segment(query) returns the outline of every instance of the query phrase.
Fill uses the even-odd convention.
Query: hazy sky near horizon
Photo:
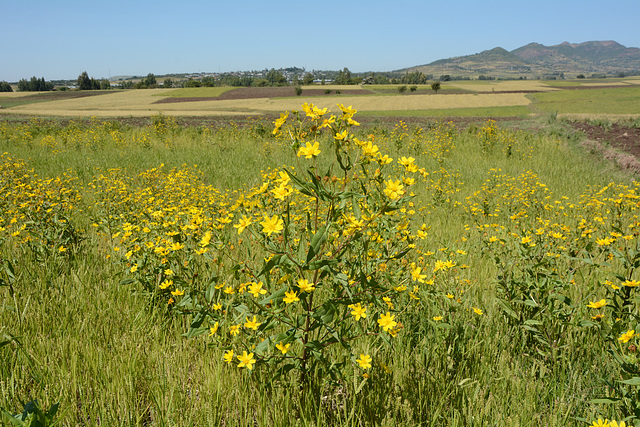
[[[136,0],[103,2],[64,0],[0,0],[2,15],[0,27],[0,80],[15,82],[22,78],[43,77],[47,80],[74,79],[83,71],[96,78],[124,75],[135,75],[271,69],[297,66],[312,70],[336,70],[347,67],[353,72],[388,71],[429,63],[439,59],[472,54],[499,46],[511,50],[532,42],[553,45],[566,41],[574,43],[596,40],[613,40],[628,47],[640,47],[640,0],[604,1],[600,0],[562,1],[540,0],[529,2],[494,0],[461,0],[449,2],[408,0],[382,1],[346,0],[342,2],[205,1],[194,0],[141,2]]]

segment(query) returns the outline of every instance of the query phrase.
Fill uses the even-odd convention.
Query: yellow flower
[[[609,427],[627,427],[626,423],[624,421],[618,422],[614,420],[613,420],[609,422]]]
[[[258,322],[257,323],[256,316],[253,316],[253,319],[250,321],[247,316],[246,321],[245,325],[244,323],[245,328],[250,329],[257,330],[257,328],[262,324]]]
[[[283,224],[283,220],[279,218],[275,214],[271,219],[265,214],[265,220],[259,223],[263,226],[263,233],[266,233],[269,237],[273,233],[278,233],[283,230],[284,226]]]
[[[280,118],[277,119],[273,122],[275,126],[273,133],[275,135],[279,133],[280,129],[284,124],[286,121],[288,116],[288,112],[284,113],[280,113]]]
[[[596,422],[595,420],[590,427],[610,427],[610,424],[608,420],[607,419],[603,420],[599,418]]]
[[[243,215],[242,219],[238,222],[240,223],[234,225],[233,227],[238,229],[238,234],[241,234],[244,230],[246,228],[250,225],[252,224],[251,219]]]
[[[173,284],[173,281],[169,279],[167,279],[164,281],[159,285],[160,289],[164,289],[163,290],[169,287]]]
[[[209,336],[212,336],[216,334],[219,327],[219,322],[215,322],[214,326],[210,328],[210,332]]]
[[[393,320],[395,316],[390,314],[388,311],[385,315],[381,315],[377,321],[380,327],[382,327],[385,332],[387,332],[394,328],[397,324],[397,322]]]
[[[364,307],[361,306],[361,303],[358,303],[354,305],[349,305],[349,307],[353,310],[351,313],[355,318],[356,321],[358,321],[362,318],[366,318],[366,306]]]
[[[379,149],[377,145],[373,145],[371,141],[369,141],[364,145],[362,147],[363,153],[365,156],[376,157],[379,153]]]
[[[342,133],[336,133],[334,137],[337,140],[344,140],[347,138],[348,134],[348,130],[345,129]],[[307,158],[309,158],[308,156]]]
[[[342,104],[338,103],[337,105],[340,109],[345,115],[352,116],[356,113],[357,113],[357,110],[352,108],[351,104],[347,107],[346,107]]]
[[[266,294],[267,292],[266,290],[262,288],[263,284],[262,282],[257,282],[259,283],[253,283],[249,286],[249,290],[248,292],[254,296],[256,298],[257,298],[262,294]]]
[[[222,306],[221,304],[213,304],[212,308],[216,311],[221,310]]]
[[[299,287],[301,292],[305,292],[310,293],[314,290],[315,290],[315,287],[313,283],[309,283],[308,280],[304,279],[300,279],[297,283],[298,287]]]
[[[587,307],[597,309],[602,308],[602,307],[607,305],[608,304],[606,300],[607,299],[601,299],[600,301],[594,302],[589,301],[591,302],[587,305]]]
[[[223,357],[223,360],[228,363],[231,363],[233,359],[233,350],[229,350],[226,352],[225,353]]]
[[[399,180],[390,180],[385,182],[386,187],[383,191],[386,196],[393,200],[400,198],[404,193],[403,186]]]
[[[633,330],[628,330],[628,331],[622,334],[618,339],[621,343],[626,343],[632,338],[635,336],[635,331]]]
[[[237,324],[239,325],[234,325],[230,326],[230,330],[229,333],[233,336],[237,336],[240,332],[241,324]]]
[[[281,341],[280,343],[276,345],[276,348],[281,351],[281,352],[283,355],[287,353],[289,349],[291,344],[283,344]]]
[[[171,292],[171,294],[175,296],[179,296],[184,295],[184,291],[176,289],[176,290]]]
[[[532,241],[532,237],[530,236],[526,236],[521,239],[521,244],[527,244],[531,242]]]
[[[207,231],[203,236],[200,242],[199,241],[199,246],[203,248],[209,245],[212,237],[212,233],[209,231]]]
[[[289,291],[291,292],[285,292],[285,298],[283,298],[283,301],[287,304],[289,304],[300,300],[301,299],[297,296],[297,292],[293,291]]]
[[[476,314],[481,315],[483,314],[483,311],[481,309],[474,307],[472,307],[473,310]]]
[[[600,246],[607,246],[614,242],[616,240],[612,238],[598,238],[597,240],[596,238],[596,243]]]
[[[362,369],[368,369],[372,367],[371,363],[372,359],[371,359],[370,355],[364,354],[360,354],[360,358],[355,360],[356,361]]]
[[[275,198],[279,200],[284,200],[286,196],[290,195],[293,191],[293,189],[285,184],[280,184],[280,185],[271,191],[274,195]]]
[[[249,353],[248,355],[246,351],[243,351],[243,355],[239,355],[237,359],[241,362],[238,365],[239,368],[245,367],[250,370],[253,370],[253,364],[257,363],[256,362],[256,361],[253,357],[253,353]]]
[[[423,284],[427,276],[419,273],[421,273],[421,267],[416,267],[414,268],[413,268],[411,273],[413,281],[417,281]]]
[[[623,282],[623,285],[629,287],[636,287],[640,285],[640,282],[639,282],[635,280],[625,280],[627,281]]]
[[[443,320],[443,316],[436,316],[434,317],[433,318],[434,321],[439,321]]]
[[[310,159],[313,157],[317,156],[322,152],[319,148],[319,144],[320,143],[316,142],[312,145],[311,143],[307,142],[305,147],[300,147],[298,152],[297,155],[298,157],[305,156],[306,159]]]
[[[135,264],[131,267],[130,272],[132,273],[136,272],[138,269],[138,264]]]
[[[66,247],[62,246],[61,245],[58,249],[59,252],[64,252],[68,249]]]

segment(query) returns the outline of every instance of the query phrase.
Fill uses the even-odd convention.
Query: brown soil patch
[[[244,99],[269,98],[296,97],[295,87],[250,87],[248,88],[238,88],[227,91],[217,97],[187,97],[165,98],[153,103],[155,104],[185,102],[207,101],[212,100],[233,100]],[[325,89],[317,88],[308,88],[302,87],[302,96],[312,96],[335,95],[335,90],[331,90],[331,94],[325,94]],[[341,93],[347,95],[364,95],[373,94],[374,92],[364,89],[342,89]]]
[[[640,128],[630,127],[617,123],[613,123],[609,126],[604,126],[582,122],[577,122],[572,124],[574,128],[586,134],[588,140],[594,141],[604,146],[607,145],[618,150],[628,153],[640,158]]]

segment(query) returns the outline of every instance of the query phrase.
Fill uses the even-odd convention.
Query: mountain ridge
[[[624,46],[612,40],[575,43],[565,41],[556,45],[548,46],[533,42],[510,51],[501,47],[497,47],[474,54],[437,60],[427,64],[409,67],[398,71],[403,72],[421,72],[434,75],[445,74],[469,77],[484,75],[499,77],[547,77],[551,76],[574,77],[580,74],[601,74],[605,75],[636,74],[640,73],[640,48]]]

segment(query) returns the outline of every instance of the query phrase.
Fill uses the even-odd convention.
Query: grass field
[[[264,97],[243,99],[242,94],[243,88],[199,88],[136,90],[100,92],[44,93],[35,94],[27,93],[0,94],[0,114],[17,115],[83,117],[147,117],[161,113],[166,115],[187,116],[271,115],[296,109],[303,100],[334,110],[336,104],[357,105],[362,113],[376,115],[388,113],[392,116],[407,114],[411,116],[493,116],[500,114],[512,117],[539,116],[551,113],[578,115],[618,114],[632,116],[640,114],[638,98],[639,78],[557,81],[467,81],[445,82],[437,95],[428,85],[416,85],[416,92],[398,93],[398,85],[379,85],[363,86],[369,93],[362,92],[361,87],[329,85],[304,87],[302,97],[269,97],[267,90]],[[333,91],[328,95],[304,95],[310,89]],[[234,99],[212,99],[234,89]],[[186,98],[187,102],[158,103],[161,99]],[[574,90],[575,86],[589,89]],[[85,96],[98,94],[102,96]],[[606,89],[602,86],[613,86]]]
[[[529,95],[535,104],[536,108],[547,112],[556,111],[561,114],[597,114],[601,113],[605,114],[640,114],[640,86],[632,86],[622,88],[618,87],[603,89],[579,90],[570,90],[542,93],[538,93]]]
[[[0,408],[6,422],[34,398],[44,410],[59,403],[56,419],[63,425],[259,425],[431,426],[506,425],[515,426],[588,425],[600,418],[640,421],[638,341],[638,265],[640,259],[638,185],[633,176],[601,158],[584,153],[558,120],[529,132],[503,128],[490,119],[461,129],[450,123],[372,125],[360,131],[352,110],[331,105],[337,117],[284,100],[264,101],[301,111],[302,124],[291,115],[275,123],[258,119],[239,125],[180,127],[171,116],[152,116],[151,125],[134,126],[103,119],[0,121]],[[165,92],[140,90],[40,104],[43,108],[57,102],[69,111],[121,111],[140,111]],[[321,98],[327,102],[363,102],[371,111],[411,112],[404,102],[437,104],[439,95]],[[524,114],[529,104],[522,94],[443,95],[471,105],[493,102],[512,106],[478,107],[478,111]],[[537,101],[569,105],[572,97]],[[637,94],[604,93],[602,101]]]

